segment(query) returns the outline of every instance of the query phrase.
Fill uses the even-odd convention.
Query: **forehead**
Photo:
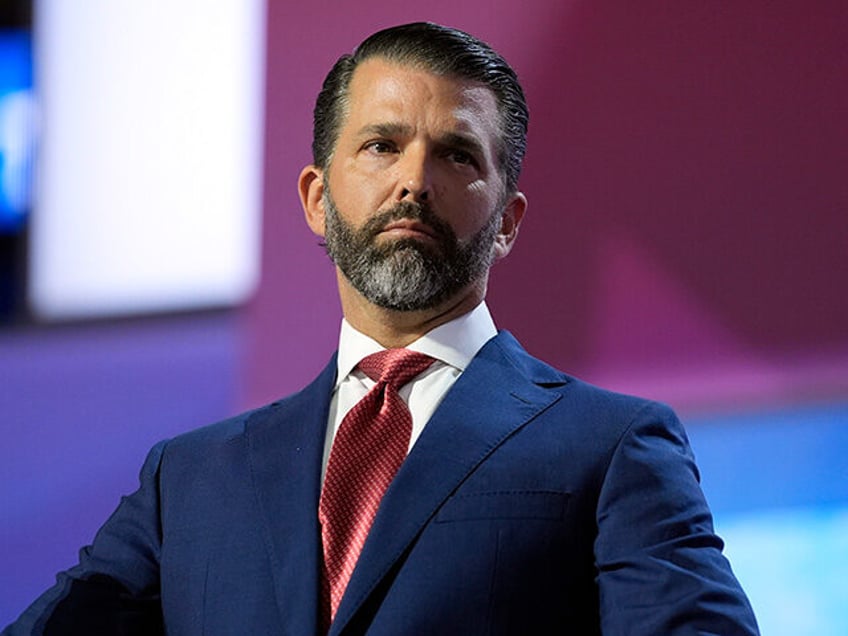
[[[378,122],[397,122],[420,126],[431,126],[490,138],[492,142],[499,137],[499,116],[497,98],[491,89],[482,83],[455,77],[440,75],[413,65],[396,63],[378,57],[365,60],[355,70],[349,87],[346,121],[343,128],[357,130],[360,126]]]

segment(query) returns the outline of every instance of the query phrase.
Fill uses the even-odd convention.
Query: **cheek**
[[[358,224],[362,221],[372,216],[379,210],[389,206],[392,190],[386,179],[382,179],[376,174],[367,174],[355,165],[340,170],[336,178],[331,179],[331,193],[339,209],[344,213],[346,217]]]
[[[451,213],[450,223],[458,237],[465,238],[477,233],[489,220],[494,212],[498,202],[497,198],[490,196],[490,190],[486,188],[474,184],[460,193],[456,193],[450,203]]]

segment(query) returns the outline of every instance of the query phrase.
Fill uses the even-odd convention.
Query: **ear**
[[[323,171],[315,165],[307,165],[301,172],[298,179],[298,192],[305,215],[306,221],[312,231],[317,235],[323,237],[325,233],[325,214],[323,198],[324,190]]]
[[[505,257],[511,250],[518,233],[519,226],[527,208],[527,200],[524,194],[520,192],[515,192],[508,200],[503,210],[501,222],[501,227],[495,238],[494,248],[494,256],[496,260]]]

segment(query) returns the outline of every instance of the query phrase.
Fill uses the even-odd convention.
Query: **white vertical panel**
[[[31,223],[30,300],[35,312],[45,318],[71,318],[228,305],[246,299],[258,280],[264,44],[264,3],[260,0],[40,0],[36,4],[36,88],[40,95],[43,118],[35,207]]]

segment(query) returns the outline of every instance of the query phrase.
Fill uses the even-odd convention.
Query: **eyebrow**
[[[409,136],[412,132],[412,127],[408,125],[399,123],[378,123],[374,124],[368,124],[359,130],[359,136],[369,136],[374,135],[382,137]]]

